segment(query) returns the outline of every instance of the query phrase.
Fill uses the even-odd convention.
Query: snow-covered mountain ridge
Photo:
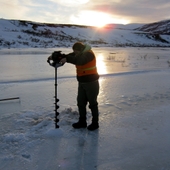
[[[158,22],[147,24],[145,25],[136,29],[136,30],[148,32],[158,34],[163,34],[170,35],[170,20],[165,20],[163,21]]]
[[[89,26],[85,26],[64,24],[56,24],[40,23],[28,21],[20,20],[12,20],[0,19],[0,48],[45,48],[64,47],[68,47],[72,46],[74,42],[79,41],[91,44],[93,46],[97,46],[120,47],[124,46],[133,47],[170,47],[170,20],[162,21],[155,23],[143,25],[138,24],[118,25],[113,24],[109,25],[104,28],[98,28]]]

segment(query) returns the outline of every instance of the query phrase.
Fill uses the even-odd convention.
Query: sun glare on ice
[[[106,65],[104,61],[103,62],[104,58],[104,56],[101,52],[101,54],[97,54],[96,56],[97,60],[97,69],[99,74],[107,74],[108,73]]]

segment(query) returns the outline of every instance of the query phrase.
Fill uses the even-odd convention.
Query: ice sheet
[[[167,61],[170,60],[168,50],[138,49],[117,49],[102,50],[104,49],[95,49],[95,51],[100,65],[99,69],[100,73],[100,93],[98,98],[100,114],[100,128],[94,132],[90,132],[86,129],[76,130],[72,128],[72,123],[76,122],[78,118],[78,113],[76,103],[77,87],[77,83],[75,75],[75,68],[67,64],[58,70],[58,94],[60,109],[59,121],[60,128],[55,130],[54,121],[54,69],[47,65],[46,60],[46,54],[42,55],[23,54],[24,60],[21,55],[13,55],[5,54],[0,56],[0,60],[8,66],[2,69],[2,62],[0,62],[0,69],[4,72],[0,76],[0,98],[14,97],[19,96],[20,100],[0,102],[0,107],[0,169],[6,170],[31,169],[37,170],[44,169],[57,170],[64,169],[71,170],[75,169],[100,170],[106,169],[108,170],[117,169],[140,170],[147,169],[152,170],[169,169],[170,143],[169,131],[170,127],[169,122],[170,118],[169,114],[170,106],[170,80],[169,78],[170,68]],[[91,118],[90,110],[88,110],[87,119],[89,125]],[[17,65],[16,69],[11,65],[17,61]],[[116,50],[116,57],[114,58],[112,53]],[[129,54],[128,59],[122,60]],[[144,59],[144,54],[148,55]],[[27,62],[22,65],[23,61]],[[36,60],[35,63],[30,62]]]

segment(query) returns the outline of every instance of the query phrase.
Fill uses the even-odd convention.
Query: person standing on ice
[[[73,53],[71,53],[64,58],[60,61],[63,65],[65,62],[70,63],[75,65],[77,74],[78,86],[77,104],[79,112],[79,120],[78,122],[73,124],[72,126],[77,129],[82,128],[87,128],[89,130],[94,130],[99,128],[99,115],[97,97],[99,93],[99,81],[98,83],[99,76],[97,70],[96,63],[96,59],[94,54],[89,45],[81,43],[82,42],[77,42],[73,45],[72,50],[73,48]],[[86,117],[86,108],[88,102],[89,104],[89,108],[91,109],[92,115],[92,123],[87,127]]]

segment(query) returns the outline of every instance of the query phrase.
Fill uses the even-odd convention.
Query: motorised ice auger
[[[60,107],[56,104],[60,101],[59,100],[57,97],[57,71],[58,67],[63,66],[62,62],[61,64],[60,62],[63,57],[64,59],[66,55],[61,53],[61,51],[55,51],[48,57],[47,61],[49,64],[51,66],[55,68],[55,94],[54,99],[55,97],[55,104],[54,102],[55,106],[55,111],[54,109],[55,113],[55,128],[59,128],[59,125],[57,124],[59,121],[58,117],[57,117],[59,114],[60,113],[56,110]]]

